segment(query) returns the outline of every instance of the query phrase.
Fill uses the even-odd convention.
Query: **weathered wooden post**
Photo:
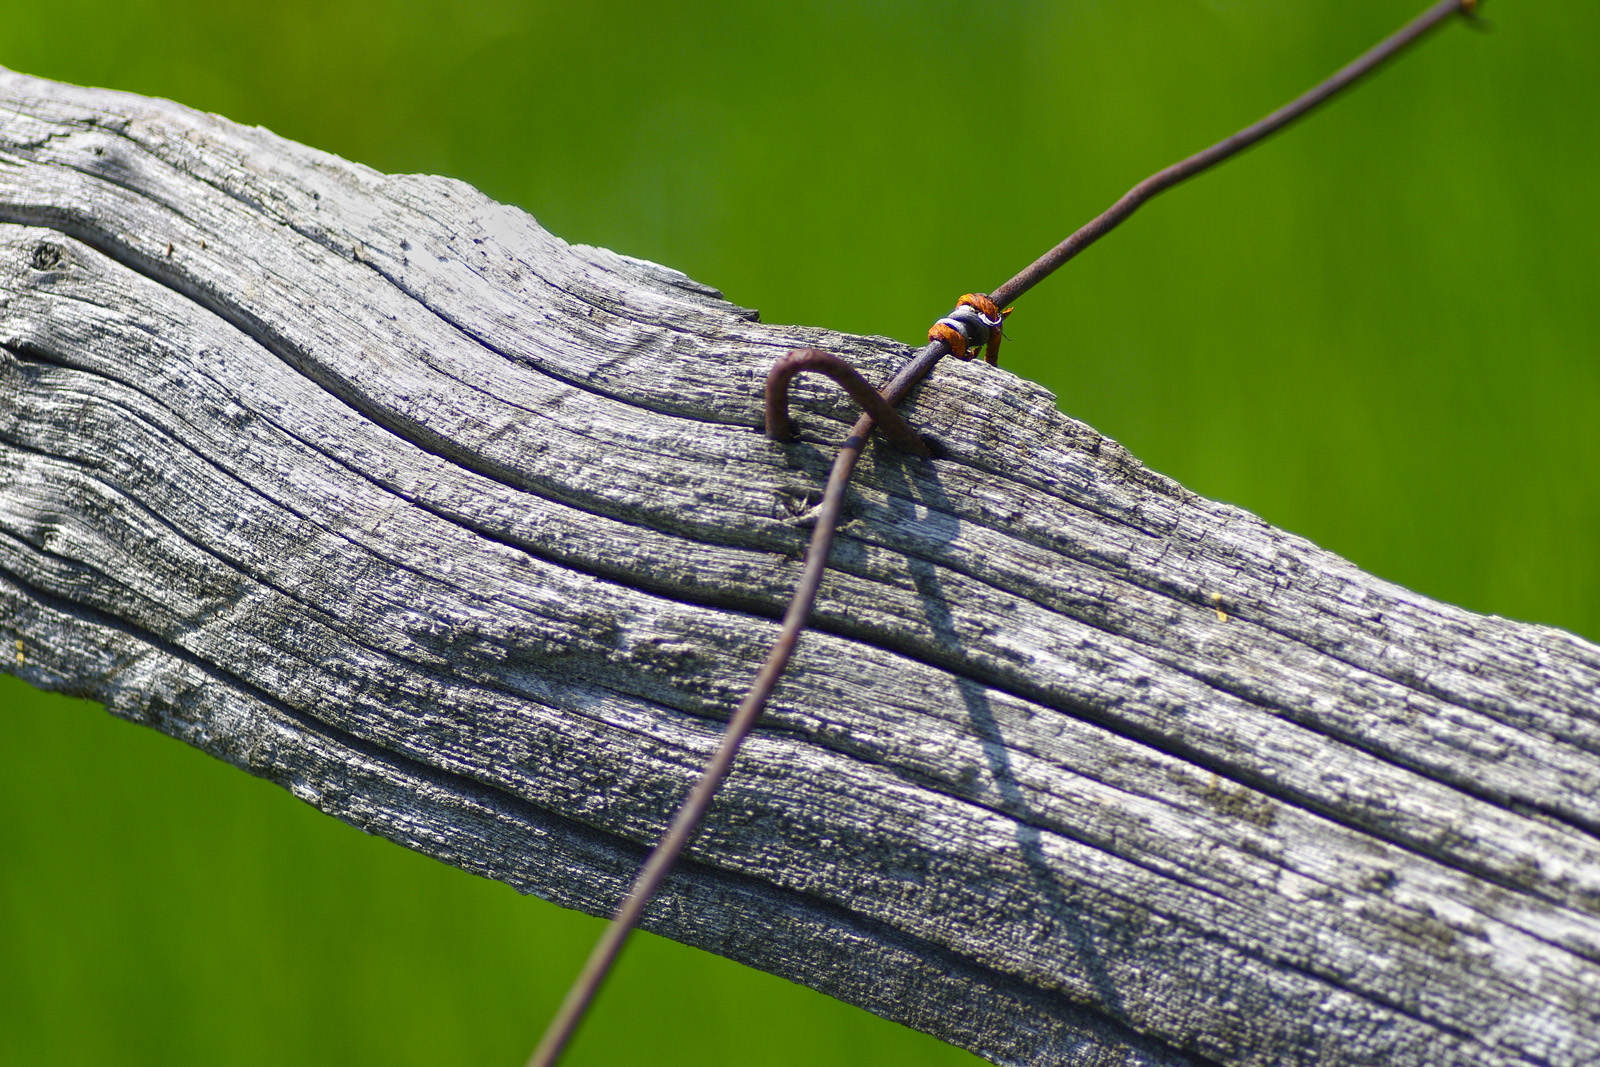
[[[281,785],[330,814],[454,864],[587,912],[608,912],[749,682],[787,598],[831,443],[852,417],[830,385],[797,386],[802,444],[781,447],[760,435],[760,379],[774,356],[801,344],[828,348],[881,381],[905,355],[897,342],[767,324],[671,269],[556,240],[528,216],[449,179],[387,175],[169,103],[2,74],[0,122],[0,627],[8,669],[41,686],[81,693]],[[1406,592],[1238,509],[1196,497],[1057,410],[1049,393],[1000,369],[951,364],[920,389],[905,413],[949,453],[931,464],[874,445],[858,477],[815,624],[684,864],[648,913],[651,929],[797,980],[1008,1064],[1587,1064],[1600,1059],[1600,649],[1565,632],[1468,613]]]

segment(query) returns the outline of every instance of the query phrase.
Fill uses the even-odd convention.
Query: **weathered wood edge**
[[[31,682],[82,693],[287,786],[325,811],[520,888],[602,913],[697,762],[759,653],[784,595],[825,448],[776,449],[751,433],[763,362],[794,344],[825,345],[882,376],[903,350],[892,342],[761,325],[675,272],[599,250],[573,249],[457,182],[386,176],[172,105],[12,76],[3,78],[4,392],[0,392],[0,592]],[[1185,1049],[1220,1062],[1585,1062],[1595,1001],[1596,649],[1560,632],[1476,616],[1398,590],[1244,513],[1195,498],[1055,410],[1048,394],[1003,374],[953,367],[910,408],[952,451],[932,474],[880,449],[870,457],[813,640],[690,866],[650,915],[652,928],[797,979],[1006,1062],[1186,1062]],[[820,387],[802,395],[805,427],[837,436],[844,406]],[[482,539],[459,561],[503,570],[446,582],[461,533]],[[406,603],[433,617],[386,634]],[[244,483],[229,447],[264,465]],[[285,642],[313,633],[320,663]],[[309,498],[331,486],[348,511]],[[386,616],[363,601],[393,588]]]

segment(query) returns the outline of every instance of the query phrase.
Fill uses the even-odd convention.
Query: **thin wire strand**
[[[1303,95],[1229,137],[1149,177],[1132,188],[1102,214],[1090,221],[990,295],[999,306],[1013,302],[1115,227],[1154,196],[1223,161],[1299,119],[1369,73],[1456,13],[1472,15],[1478,0],[1440,0],[1416,18]]]
[[[571,1037],[642,912],[694,832],[744,740],[765,707],[810,616],[836,530],[845,490],[875,423],[865,414],[855,423],[835,459],[818,513],[804,568],[769,656],[727,727],[711,760],[636,876],[629,892],[591,953],[528,1062],[528,1067],[553,1067]],[[1010,304],[1121,222],[1152,197],[1249,147],[1304,115],[1374,69],[1455,13],[1472,14],[1477,0],[1441,0],[1411,22],[1307,93],[1230,137],[1141,181],[1107,210],[989,295],[996,305]],[[923,346],[880,392],[892,407],[951,350],[940,339]]]

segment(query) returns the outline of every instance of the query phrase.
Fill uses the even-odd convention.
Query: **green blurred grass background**
[[[724,4],[172,0],[0,0],[0,64],[32,74],[168,97],[388,170],[448,173],[529,210],[557,235],[672,264],[775,320],[916,339],[961,291],[992,288],[1143,176],[1272,109],[1414,14],[1418,0],[1199,0]],[[1489,35],[1454,27],[1307,123],[1161,199],[1022,303],[1008,330],[1007,366],[1056,390],[1062,406],[1201,493],[1236,502],[1412,589],[1469,607],[1600,635],[1600,209],[1597,205],[1600,7],[1578,2],[1493,2]],[[369,838],[166,738],[0,677],[0,1064],[520,1064],[598,925]],[[648,936],[636,941],[568,1062],[803,1064],[973,1062],[967,1055],[789,984]]]

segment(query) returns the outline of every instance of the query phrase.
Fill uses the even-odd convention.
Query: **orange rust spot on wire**
[[[928,332],[929,340],[943,340],[957,359],[965,360],[972,358],[967,354],[966,341],[963,335],[958,330],[941,322],[933,325]]]
[[[970,306],[977,310],[988,320],[998,320],[1002,317],[996,304],[987,296],[983,294],[965,294],[957,301],[957,306]]]
[[[957,306],[969,306],[978,311],[990,326],[991,334],[985,350],[985,362],[991,365],[998,365],[998,352],[1003,333],[1003,322],[1015,308],[1009,307],[1002,310],[986,294],[965,294],[957,301]]]

